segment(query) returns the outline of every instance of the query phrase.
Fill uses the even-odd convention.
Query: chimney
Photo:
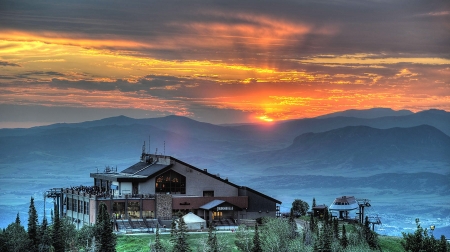
[[[204,172],[207,172],[207,169],[204,169]]]

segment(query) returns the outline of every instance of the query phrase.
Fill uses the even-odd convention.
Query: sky
[[[432,108],[450,111],[450,1],[380,0],[355,1],[345,0],[321,1],[285,0],[167,1],[133,0],[1,0],[0,5],[0,128],[28,127],[59,122],[79,122],[121,115],[137,118],[159,117],[174,114],[213,124],[266,122],[313,117],[342,110],[387,107],[397,110],[406,109],[415,112]]]

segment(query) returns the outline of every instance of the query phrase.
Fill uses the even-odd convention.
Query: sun
[[[257,117],[261,120],[267,122],[273,122],[273,119],[268,117],[267,115],[262,115],[264,116]]]

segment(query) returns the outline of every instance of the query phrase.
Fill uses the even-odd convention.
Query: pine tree
[[[161,243],[159,232],[159,225],[157,224],[155,236],[155,242],[151,251],[154,252],[160,252],[164,251],[163,248],[162,244]]]
[[[49,251],[50,248],[52,244],[52,240],[51,231],[48,227],[48,223],[46,217],[44,216],[42,223],[40,226],[39,231],[39,236],[40,238],[38,248],[39,251]]]
[[[329,224],[325,222],[322,226],[322,231],[320,237],[321,242],[322,246],[322,251],[331,251],[332,236],[332,232]]]
[[[113,228],[110,217],[105,204],[101,203],[99,206],[99,210],[95,226],[95,235],[97,246],[99,251],[106,252],[113,252],[117,250],[115,250],[116,242],[116,236],[113,232]]]
[[[332,222],[333,224],[333,237],[337,240],[339,237],[338,222],[338,221],[335,217],[335,220],[334,218]]]
[[[20,218],[18,212],[15,222],[8,225],[8,226],[5,230],[3,235],[4,235],[6,251],[29,251],[30,241],[24,227],[21,224]]]
[[[38,251],[39,238],[38,229],[38,217],[37,212],[34,205],[34,199],[35,198],[31,197],[28,215],[28,228],[27,232],[30,240],[31,242],[30,247],[30,251]]]
[[[347,248],[348,244],[348,239],[346,233],[345,225],[343,223],[342,228],[342,236],[340,242],[341,245],[344,249]]]
[[[6,240],[7,242],[6,237],[5,231],[4,229],[0,229],[0,251],[7,251]]]
[[[175,239],[177,236],[177,230],[176,219],[172,219],[171,226],[171,233],[170,231],[171,241],[172,239],[175,243]]]
[[[438,245],[438,252],[445,252],[449,251],[450,248],[447,243],[446,239],[447,238],[443,235],[442,234]]]
[[[177,223],[178,225],[176,234],[175,239],[175,241],[174,252],[182,252],[191,251],[191,250],[188,243],[187,242],[188,235],[187,232],[187,226],[183,218],[181,217],[179,217]]]
[[[316,201],[315,197],[313,198],[312,207],[316,207]]]
[[[325,209],[323,217],[324,223],[328,225],[329,223],[329,212],[326,210]]]
[[[214,228],[211,222],[209,223],[208,234],[208,241],[207,239],[208,250],[206,251],[211,252],[218,252],[218,247],[217,238],[215,233],[213,233],[214,229]]]
[[[55,252],[63,252],[65,251],[64,244],[64,238],[62,234],[61,221],[60,219],[58,206],[55,203],[54,210],[54,220],[52,226],[52,245],[54,249]]]
[[[313,234],[316,229],[315,219],[312,213],[310,216],[310,220],[309,225],[311,231]]]
[[[259,235],[258,224],[255,224],[255,233],[253,239],[253,245],[252,252],[261,252],[263,251],[261,245],[261,241]]]
[[[296,235],[297,225],[294,218],[294,211],[292,207],[290,211],[289,221],[288,221],[290,229],[290,238],[293,239],[294,239]]]
[[[377,238],[376,233],[371,231],[370,227],[370,223],[368,217],[368,216],[365,217],[364,228],[364,234],[366,241],[370,248],[374,249],[378,247]]]

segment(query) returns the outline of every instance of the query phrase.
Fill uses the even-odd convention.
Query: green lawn
[[[154,242],[155,236],[154,234],[137,234],[135,235],[122,235],[118,236],[117,244],[116,248],[118,252],[149,252],[149,245],[150,241]],[[400,241],[403,239],[399,237],[379,236],[379,244],[381,247],[382,251],[397,252],[402,252],[404,251],[400,243]],[[231,251],[235,252],[239,251],[234,244],[235,238],[235,233],[230,233],[217,233],[217,237],[222,240],[228,245]],[[190,233],[188,241],[192,250],[192,251],[196,251],[202,239],[206,238],[208,234],[206,233]],[[170,234],[161,234],[160,236],[162,240],[166,240],[170,238]]]
[[[149,245],[150,241],[154,242],[155,236],[154,234],[143,234],[141,235],[122,235],[118,236],[117,244],[116,248],[118,252],[149,252]],[[202,239],[207,237],[208,233],[190,233],[188,241],[192,250],[197,252],[197,248]],[[235,235],[234,233],[230,233],[217,233],[217,238],[222,240],[232,249],[229,251],[239,251],[235,245],[234,246]],[[161,234],[160,236],[161,240],[165,240],[170,238],[170,234]]]
[[[381,247],[382,251],[397,252],[404,252],[404,250],[400,242],[404,239],[399,237],[383,236],[379,236],[379,244]]]

